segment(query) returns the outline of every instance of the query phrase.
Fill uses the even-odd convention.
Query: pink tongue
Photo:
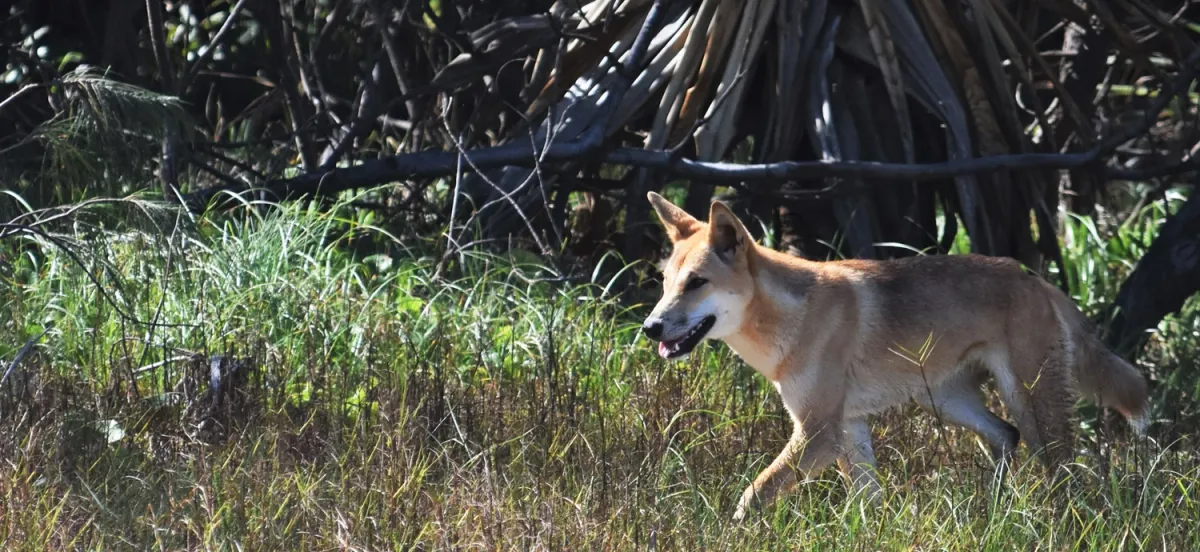
[[[670,353],[670,349],[666,342],[659,342],[658,347],[658,354],[664,359],[669,357]]]

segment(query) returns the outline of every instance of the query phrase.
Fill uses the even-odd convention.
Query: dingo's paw
[[[742,494],[732,519],[736,522],[742,522],[750,512],[757,509],[759,502],[757,494],[753,486],[749,486]]]

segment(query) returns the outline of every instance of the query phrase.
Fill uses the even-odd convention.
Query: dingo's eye
[[[685,291],[691,291],[697,289],[707,283],[708,281],[707,279],[699,277],[694,277],[689,279],[685,285]]]

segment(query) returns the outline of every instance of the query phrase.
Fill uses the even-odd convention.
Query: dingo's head
[[[755,244],[745,227],[726,205],[718,201],[711,203],[708,223],[701,222],[653,191],[648,197],[664,226],[673,246],[672,254],[663,266],[664,294],[642,327],[647,336],[659,342],[658,351],[663,358],[678,359],[686,356],[705,338],[720,339],[738,332],[741,327],[746,308],[753,296],[755,287],[747,267],[748,258],[752,253]]]

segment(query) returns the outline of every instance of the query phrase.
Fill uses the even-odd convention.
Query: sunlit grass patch
[[[140,226],[135,217],[102,229],[99,221],[55,228],[76,246],[78,260],[44,239],[0,244],[12,267],[0,330],[0,358],[10,358],[29,340],[45,333],[0,392],[0,542],[12,549],[631,549],[1063,550],[1194,549],[1200,462],[1184,419],[1165,425],[1159,443],[1132,443],[1120,429],[1099,456],[1092,452],[1093,429],[1083,420],[1079,464],[1063,489],[1049,490],[1038,465],[1019,466],[1011,478],[998,482],[976,437],[908,409],[876,420],[875,437],[886,494],[880,509],[852,500],[833,469],[741,525],[728,520],[743,488],[777,452],[791,430],[771,387],[721,345],[701,345],[685,363],[663,363],[637,331],[642,305],[603,292],[608,282],[573,281],[521,257],[477,253],[458,259],[453,277],[435,278],[439,257],[346,210],[328,214],[291,204],[262,213],[206,219],[165,232]],[[1153,237],[1149,223],[1117,247],[1079,221],[1069,227],[1067,255],[1073,279],[1097,293],[1079,300],[1098,305],[1115,293],[1111,272]],[[1151,354],[1162,374],[1184,374],[1192,368],[1199,318],[1194,304],[1167,322]],[[1160,379],[1158,396],[1191,397],[1190,378]],[[228,359],[218,367],[221,407],[213,408],[212,356]]]

